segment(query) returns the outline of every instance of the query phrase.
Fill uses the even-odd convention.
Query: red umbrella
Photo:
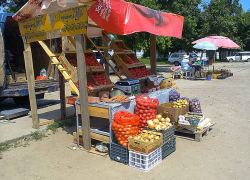
[[[214,44],[218,47],[220,48],[233,49],[238,49],[242,48],[230,39],[228,37],[220,36],[209,36],[195,41],[193,42],[192,43],[192,44],[196,44],[202,41],[206,41],[210,42]]]

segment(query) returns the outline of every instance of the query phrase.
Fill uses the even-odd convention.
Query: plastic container
[[[211,76],[207,76],[207,80],[210,81],[211,81]]]
[[[110,159],[117,162],[122,163],[126,165],[128,164],[129,160],[129,152],[127,147],[124,147],[116,143],[113,143],[113,141],[110,145]]]
[[[46,72],[45,68],[42,68],[40,72],[40,76],[47,76],[47,70]]]
[[[172,138],[161,147],[162,149],[162,160],[164,159],[172,153],[175,152],[176,148],[176,137],[174,137]]]
[[[161,148],[159,148],[155,150],[154,151],[147,155],[139,153],[133,151],[129,151],[129,167],[140,170],[146,172],[150,171],[150,170],[162,161],[162,153]]]

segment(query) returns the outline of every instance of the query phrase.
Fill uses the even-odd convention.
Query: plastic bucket
[[[211,81],[211,76],[207,76],[207,80]]]

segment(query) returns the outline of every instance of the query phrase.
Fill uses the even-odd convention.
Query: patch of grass
[[[1,145],[0,146],[0,153],[4,151],[5,151],[11,147],[11,145],[10,144],[6,142],[7,143],[5,143]]]
[[[32,139],[37,140],[35,141],[40,140],[44,138],[47,137],[45,134],[38,131],[34,131],[36,132],[32,132],[31,135]]]
[[[148,58],[140,58],[137,60],[139,60],[145,64],[148,65],[150,65],[150,59]],[[163,65],[167,64],[168,61],[157,60],[157,65]]]
[[[65,126],[71,127],[75,124],[75,120],[76,119],[72,118],[71,119],[59,121],[60,122],[56,122],[52,124],[48,125],[47,130],[50,130],[54,133],[58,131],[58,128],[63,127],[67,127]]]

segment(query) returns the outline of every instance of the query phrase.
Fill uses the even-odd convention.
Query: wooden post
[[[91,148],[90,128],[89,110],[88,101],[87,83],[86,70],[85,58],[84,51],[84,40],[83,35],[79,34],[80,35],[75,35],[76,45],[77,61],[77,65],[78,77],[80,93],[81,111],[82,126],[83,132],[83,146],[86,150],[90,150]]]
[[[24,41],[24,45],[25,51],[23,52],[24,56],[25,66],[26,73],[28,86],[29,96],[31,111],[33,125],[32,127],[36,129],[39,129],[39,121],[37,111],[36,95],[35,92],[35,80],[34,75],[33,62],[32,57],[30,44]]]
[[[157,75],[156,64],[156,35],[152,34],[150,34],[150,57],[151,73],[152,73],[156,75]]]
[[[63,74],[62,76],[61,72],[59,72],[59,79],[60,93],[60,97],[61,113],[61,119],[64,120],[66,119],[66,105],[65,90],[65,84]]]
[[[105,36],[103,36],[103,43],[104,47],[108,47],[108,38]],[[109,77],[109,67],[108,63],[105,63],[105,70],[108,77]],[[108,55],[108,49],[104,49],[104,57],[108,60],[106,61],[110,61],[107,59]]]

